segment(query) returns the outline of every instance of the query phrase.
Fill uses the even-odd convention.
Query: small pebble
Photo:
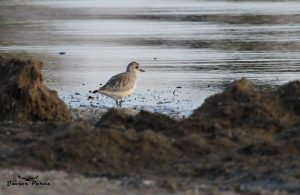
[[[95,98],[92,96],[88,96],[88,100],[93,99]]]

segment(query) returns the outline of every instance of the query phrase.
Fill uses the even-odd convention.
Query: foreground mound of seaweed
[[[299,81],[294,81],[280,87],[276,91],[266,92],[260,92],[244,78],[235,82],[222,93],[209,97],[201,107],[196,110],[189,118],[182,120],[175,120],[165,115],[143,111],[136,115],[128,114],[123,109],[113,109],[103,115],[95,125],[87,122],[59,123],[37,123],[20,125],[8,123],[2,123],[0,127],[0,141],[1,145],[0,162],[0,167],[22,166],[45,170],[57,169],[71,171],[93,176],[107,175],[107,173],[124,174],[147,174],[165,176],[195,178],[201,178],[206,182],[236,186],[241,184],[250,186],[266,186],[270,189],[279,189],[294,193],[300,191],[300,141],[299,108],[300,86]]]
[[[237,133],[244,134],[248,136],[254,136],[258,135],[260,137],[266,136],[266,134],[271,135],[275,132],[297,125],[299,125],[300,117],[300,81],[294,81],[279,87],[276,91],[263,92],[259,91],[247,80],[243,78],[243,79],[234,82],[222,93],[214,95],[206,99],[203,105],[194,111],[194,113],[182,123],[182,128],[189,132],[200,131],[212,132],[225,130],[228,133]],[[262,135],[257,132],[264,134]]]
[[[43,170],[63,170],[80,173],[88,176],[107,177],[118,177],[118,175],[141,175],[166,177],[197,178],[205,182],[220,184],[228,186],[240,186],[241,182],[245,186],[261,186],[273,190],[279,189],[293,193],[299,191],[300,165],[300,127],[296,127],[279,132],[264,141],[252,139],[248,142],[232,140],[225,136],[218,135],[214,137],[207,137],[196,133],[192,133],[179,137],[166,134],[162,132],[145,129],[137,131],[134,126],[124,129],[99,128],[84,122],[71,123],[49,123],[18,125],[9,123],[1,125],[0,132],[1,151],[0,158],[0,167],[5,168],[17,166],[26,167]]]
[[[0,56],[0,78],[1,76],[0,85],[0,121],[10,121],[8,120],[17,121],[66,121],[71,119],[70,114],[65,104],[58,96],[56,91],[50,90],[43,84],[42,67],[43,66],[42,62],[31,60],[22,60],[14,58],[4,58]]]

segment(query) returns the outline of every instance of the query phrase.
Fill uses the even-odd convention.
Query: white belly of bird
[[[98,92],[109,97],[116,100],[121,99],[128,96],[134,92],[135,88],[134,86],[133,88],[125,91],[100,91]]]

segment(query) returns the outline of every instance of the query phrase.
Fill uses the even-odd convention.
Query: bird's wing
[[[125,91],[131,88],[132,88],[135,83],[135,75],[130,75],[130,73],[128,72],[125,72],[118,74],[110,78],[106,84],[99,89],[99,91]]]

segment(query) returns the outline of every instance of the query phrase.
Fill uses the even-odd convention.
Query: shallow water
[[[144,108],[160,112],[187,114],[200,105],[205,98],[222,90],[227,83],[244,76],[258,85],[274,86],[300,78],[300,1],[204,1],[188,0],[184,1],[174,0],[135,0],[131,1],[113,0],[106,2],[94,0],[83,1],[65,0],[55,1],[21,0],[2,0],[0,7],[0,53],[28,53],[39,58],[45,62],[44,71],[47,86],[58,91],[59,95],[72,107],[93,105],[95,107],[113,107],[115,102],[102,96],[89,93],[103,84],[113,75],[124,70],[130,61],[138,61],[147,72],[140,74],[136,92],[122,105],[126,107],[133,107]],[[96,98],[88,100],[88,96],[93,96]],[[67,52],[59,56],[58,52]]]

